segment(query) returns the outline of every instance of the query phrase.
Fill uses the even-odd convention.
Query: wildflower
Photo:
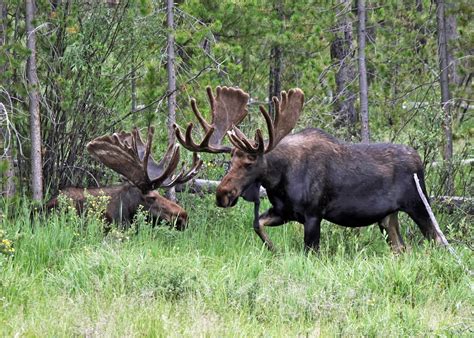
[[[13,247],[13,245],[12,241],[6,238],[5,239],[6,234],[4,230],[0,229],[0,254],[1,254],[8,256],[12,256],[15,250]]]

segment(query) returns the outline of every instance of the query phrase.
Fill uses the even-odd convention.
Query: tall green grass
[[[304,255],[302,226],[294,223],[267,230],[278,249],[277,255],[268,252],[251,228],[252,206],[241,201],[235,208],[227,210],[215,208],[212,195],[197,199],[181,194],[181,202],[190,214],[190,227],[182,233],[163,226],[153,228],[138,219],[138,231],[132,230],[126,233],[114,231],[105,236],[100,221],[93,219],[82,219],[66,212],[38,217],[31,223],[29,205],[18,203],[13,214],[5,213],[0,224],[14,244],[15,257],[0,256],[0,336],[203,336],[322,336],[345,335],[392,336],[473,336],[473,280],[447,251],[424,241],[408,219],[403,219],[404,235],[412,249],[398,256],[392,254],[376,226],[353,231],[324,222],[322,230],[321,249],[318,254]],[[465,267],[473,267],[473,252],[465,245],[453,241]],[[440,215],[444,228],[456,226],[449,223],[451,215]]]

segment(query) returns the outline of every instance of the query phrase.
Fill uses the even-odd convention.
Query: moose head
[[[299,89],[293,89],[288,92],[282,91],[280,98],[274,97],[273,102],[275,114],[274,120],[263,106],[259,107],[267,125],[269,137],[268,142],[264,141],[262,131],[258,128],[253,141],[248,139],[237,126],[248,113],[246,106],[249,98],[248,94],[239,89],[224,87],[216,87],[217,96],[213,95],[211,90],[208,86],[207,90],[212,116],[211,124],[205,121],[198,109],[195,100],[191,101],[192,110],[206,133],[199,146],[192,139],[193,124],[189,123],[184,138],[179,128],[175,125],[176,136],[183,146],[192,151],[216,153],[223,152],[231,153],[232,157],[230,169],[219,185],[216,192],[216,201],[217,205],[224,208],[234,206],[240,196],[246,200],[256,202],[259,197],[259,191],[262,177],[267,176],[266,164],[267,160],[265,155],[271,152],[286,135],[291,132],[299,117],[304,101],[304,93]],[[227,135],[234,148],[230,148],[221,145],[222,139]]]
[[[151,155],[151,150],[154,128],[150,127],[148,131],[146,144],[142,141],[138,129],[134,128],[131,133],[121,132],[96,138],[87,145],[87,150],[97,159],[109,168],[122,175],[130,181],[135,189],[128,189],[126,194],[121,198],[124,205],[120,206],[121,213],[130,211],[130,217],[136,210],[139,204],[156,219],[163,219],[171,223],[175,222],[178,229],[184,228],[187,220],[187,214],[180,206],[160,195],[155,189],[160,188],[169,188],[177,184],[181,184],[193,178],[198,172],[203,163],[194,152],[192,166],[188,171],[183,163],[181,168],[175,175],[179,162],[179,145],[171,144],[163,157],[159,162],[155,161]],[[112,214],[111,219],[115,218]],[[110,211],[114,213],[115,209]]]

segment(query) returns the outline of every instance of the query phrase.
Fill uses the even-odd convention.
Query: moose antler
[[[177,175],[173,175],[171,178],[167,178],[161,185],[161,187],[166,188],[171,187],[175,185],[184,183],[192,179],[198,172],[202,166],[203,162],[196,153],[193,153],[193,162],[191,167],[187,172],[186,169],[185,164],[183,161],[181,171]]]
[[[121,132],[99,137],[88,143],[87,150],[96,158],[106,166],[125,177],[145,193],[160,187],[170,187],[179,183],[183,183],[196,175],[203,162],[194,154],[192,167],[188,172],[183,168],[178,175],[171,176],[178,166],[179,160],[179,146],[171,143],[161,161],[158,164],[150,155],[151,147],[154,131],[154,127],[149,127],[146,145],[141,138],[137,127],[130,133]]]
[[[212,119],[210,124],[205,120],[197,107],[196,100],[192,99],[190,103],[193,111],[206,134],[200,144],[195,143],[192,138],[193,123],[189,123],[186,129],[185,137],[182,135],[178,125],[174,124],[175,131],[178,141],[187,149],[193,151],[215,153],[230,152],[232,148],[221,145],[222,140],[229,129],[238,124],[244,119],[248,112],[246,107],[249,97],[249,95],[240,89],[229,87],[216,87],[216,96],[214,96],[210,87],[206,88],[211,111]]]
[[[259,153],[267,153],[273,149],[287,134],[289,134],[296,124],[302,109],[304,101],[304,93],[300,88],[292,89],[288,92],[282,91],[279,99],[273,96],[273,104],[275,113],[275,117],[273,122],[266,109],[262,106],[259,107],[262,114],[266,122],[269,134],[268,144],[265,146],[261,130],[257,129],[255,136],[254,141],[250,140],[235,126],[227,133],[232,144],[237,148],[245,152],[254,154]]]

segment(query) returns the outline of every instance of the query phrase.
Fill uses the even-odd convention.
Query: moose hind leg
[[[387,241],[391,247],[392,251],[395,253],[400,253],[405,249],[405,245],[402,237],[400,232],[400,228],[398,220],[398,213],[396,212],[389,215],[384,218],[379,222],[379,226],[382,231],[387,234]]]

